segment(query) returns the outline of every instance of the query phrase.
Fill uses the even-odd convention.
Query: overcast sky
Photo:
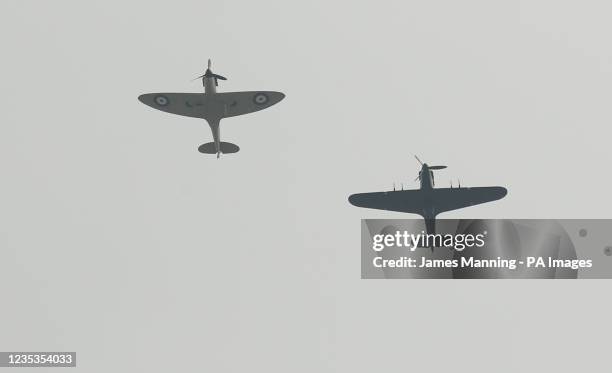
[[[0,244],[2,351],[77,351],[79,372],[247,371],[366,372],[404,369],[489,371],[548,370],[568,371],[607,362],[610,306],[607,281],[360,281],[360,219],[415,217],[356,208],[347,203],[348,194],[390,189],[394,182],[417,188],[415,154],[428,163],[449,165],[435,176],[440,187],[455,179],[468,186],[503,185],[510,191],[504,200],[442,215],[446,217],[547,218],[609,218],[611,91],[612,83],[611,4],[604,1],[165,1],[57,1],[3,0],[0,6],[1,83],[0,138]],[[240,145],[241,152],[218,159],[198,153],[198,145],[212,140],[208,126],[201,120],[170,115],[140,104],[138,94],[153,92],[201,92],[201,83],[191,79],[203,73],[208,57],[213,59],[213,71],[226,77],[218,91],[278,90],[288,97],[268,110],[222,121],[222,140]]]

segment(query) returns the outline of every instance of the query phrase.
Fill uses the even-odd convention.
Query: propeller
[[[215,83],[216,87],[218,85],[217,80],[227,80],[227,78],[223,76],[216,74],[211,71],[211,59],[208,59],[208,62],[207,69],[204,74],[193,79],[194,80],[195,80],[203,78],[215,78]]]
[[[414,155],[415,159],[419,162],[423,169],[427,169],[430,171],[432,184],[435,184],[435,180],[434,175],[431,171],[444,169],[448,167],[447,166],[441,165],[429,166],[421,161],[419,157],[416,155]],[[421,178],[422,171],[419,171],[418,177],[414,180],[415,182],[422,179]]]
[[[429,169],[434,170],[438,170],[443,169],[448,167],[446,166],[428,166]],[[414,156],[421,166],[424,166],[424,163],[417,157],[419,156],[414,155]]]

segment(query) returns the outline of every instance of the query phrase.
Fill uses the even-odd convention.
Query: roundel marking
[[[253,97],[253,102],[257,105],[263,105],[269,102],[269,98],[267,95],[267,94],[260,92],[261,93],[256,93]]]
[[[169,100],[166,96],[162,95],[157,95],[156,97],[155,95],[154,102],[159,106],[166,106],[168,105],[170,101]]]

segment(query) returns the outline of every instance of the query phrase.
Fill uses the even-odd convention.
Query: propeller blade
[[[211,60],[209,57],[208,62],[208,69],[212,68],[211,67]]]
[[[195,80],[203,78],[205,75],[201,75],[201,76],[195,78],[191,81],[195,81]]]
[[[227,80],[227,78],[217,74],[214,74],[213,76],[218,79],[223,80]]]
[[[447,168],[447,166],[429,166],[429,169],[432,170],[439,170]]]
[[[420,164],[422,167],[423,163],[418,157],[419,156],[414,155],[416,159]]]

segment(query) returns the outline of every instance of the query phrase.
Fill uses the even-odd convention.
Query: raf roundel
[[[154,99],[155,103],[160,106],[167,106],[169,103],[169,99],[165,96],[161,95],[157,95]]]
[[[269,99],[267,95],[264,93],[258,93],[253,96],[253,102],[258,105],[263,105],[267,103],[268,103]]]

